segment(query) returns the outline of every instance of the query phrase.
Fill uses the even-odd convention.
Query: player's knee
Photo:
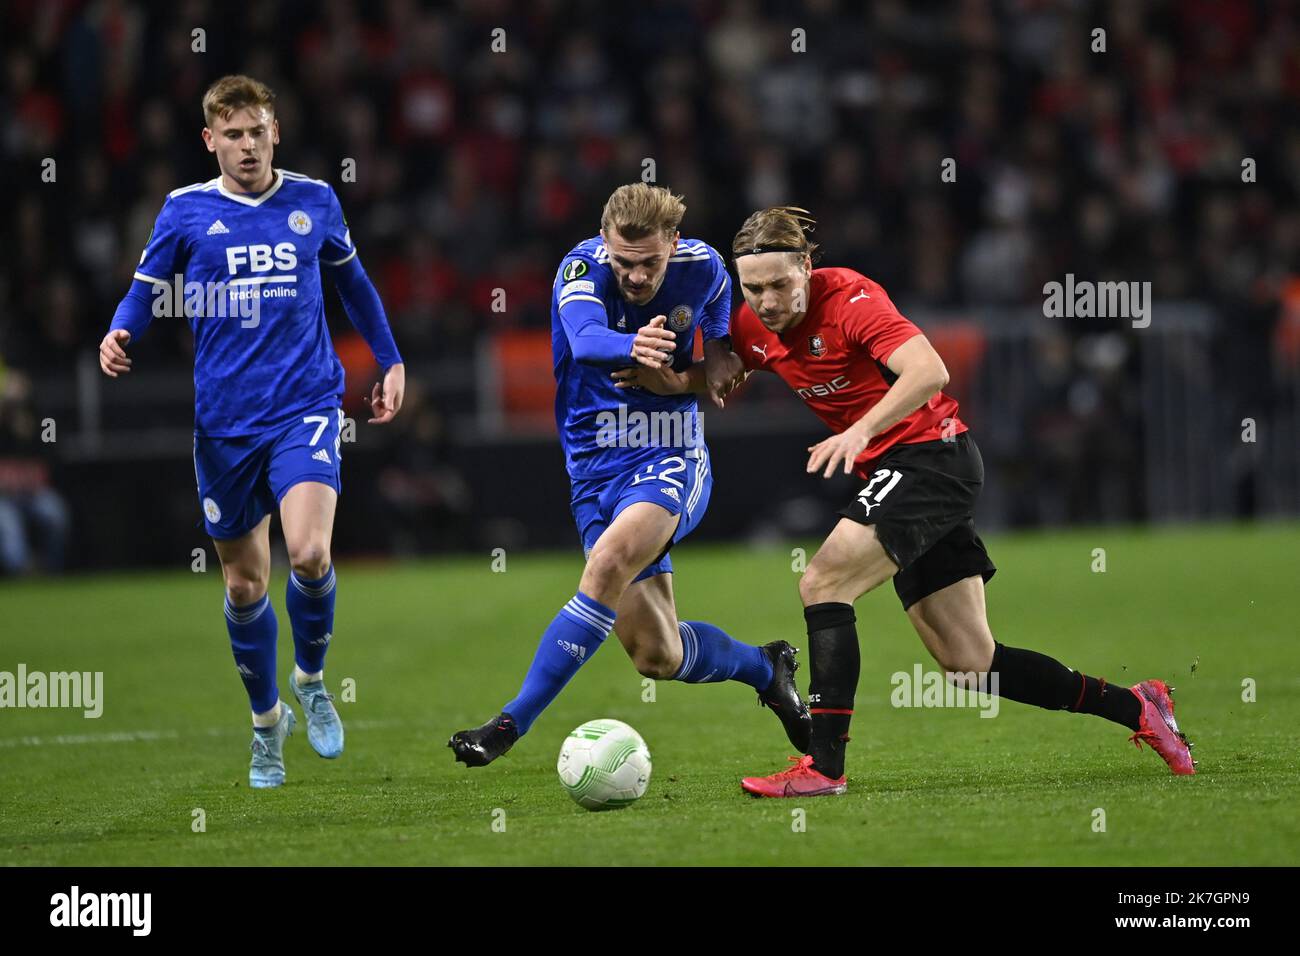
[[[801,599],[805,607],[815,604],[836,600],[837,584],[836,575],[827,571],[823,566],[815,562],[806,569],[799,582],[799,591]]]
[[[268,583],[265,577],[244,574],[236,571],[232,572],[228,570],[225,576],[226,592],[231,604],[236,607],[243,607],[259,601],[267,592]]]
[[[298,577],[310,580],[316,580],[325,575],[330,565],[330,558],[328,546],[322,541],[312,541],[294,548],[290,555],[290,562],[294,572]]]
[[[959,686],[975,687],[975,681],[968,675],[976,675],[987,671],[991,663],[992,647],[985,648],[982,642],[975,640],[969,640],[942,649],[934,655],[937,664],[948,676],[949,681]]]
[[[620,583],[625,586],[635,571],[630,569],[628,555],[621,549],[614,547],[599,547],[594,549],[588,559],[583,576],[591,581],[595,590],[604,591],[615,589]]]

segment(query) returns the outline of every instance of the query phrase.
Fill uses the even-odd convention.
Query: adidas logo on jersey
[[[576,660],[580,662],[585,660],[586,647],[564,640],[557,640],[558,646]]]
[[[207,231],[207,235],[229,234],[229,231],[219,219],[211,225]]]
[[[312,458],[326,463],[332,463],[331,459],[326,450],[322,448],[312,455]]]
[[[680,496],[678,490],[674,487],[665,487],[660,489],[662,493],[663,493],[671,498],[680,505]]]

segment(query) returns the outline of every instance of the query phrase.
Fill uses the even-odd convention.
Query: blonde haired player
[[[620,392],[609,376],[617,368],[683,368],[691,363],[695,329],[703,330],[702,388],[719,404],[732,376],[726,342],[731,303],[729,275],[719,254],[705,243],[681,238],[678,227],[686,209],[682,199],[664,188],[636,182],[616,189],[604,206],[600,234],[577,245],[562,261],[555,276],[552,309],[553,352],[557,382],[556,417],[572,489],[571,507],[587,559],[577,590],[544,631],[519,693],[483,726],[456,732],[448,742],[457,760],[472,766],[485,766],[509,750],[614,630],[641,675],[697,683],[733,680],[750,685],[776,713],[794,747],[806,748],[811,718],[794,685],[795,650],[782,640],[759,648],[741,643],[712,623],[679,620],[673,596],[670,548],[697,526],[707,509],[712,479],[694,394],[665,398],[645,392]],[[669,428],[637,433],[637,423],[668,422]]]
[[[220,78],[205,92],[203,141],[217,160],[219,176],[168,194],[128,290],[99,349],[102,371],[113,379],[132,370],[127,348],[145,331],[179,278],[185,288],[186,314],[195,339],[195,470],[205,526],[220,556],[225,584],[225,619],[237,668],[249,698],[254,728],[249,781],[253,788],[278,787],[284,780],[283,742],[297,722],[291,707],[281,699],[276,679],[277,619],[268,596],[270,515],[279,512],[292,568],[285,598],[296,654],[289,687],[306,712],[309,742],[323,758],[339,757],[345,744],[342,724],[323,683],[324,658],[333,633],[336,576],[330,558],[331,534],[340,483],[343,371],[332,346],[324,312],[321,277],[326,272],[338,290],[349,317],[366,340],[385,374],[371,396],[374,424],[388,423],[401,407],[405,371],[379,299],[358,258],[337,197],[328,183],[272,166],[280,132],[271,89],[253,78],[237,75]]]

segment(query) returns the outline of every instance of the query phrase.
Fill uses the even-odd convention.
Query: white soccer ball
[[[645,794],[649,784],[652,766],[650,753],[643,739],[632,727],[618,720],[598,719],[583,724],[569,734],[560,751],[557,768],[561,782],[567,793],[581,806],[592,811],[622,808],[631,804]]]

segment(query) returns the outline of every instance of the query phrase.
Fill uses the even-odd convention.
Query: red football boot
[[[1190,752],[1191,745],[1179,729],[1174,716],[1174,702],[1171,696],[1171,689],[1162,680],[1147,680],[1130,688],[1142,704],[1140,729],[1129,738],[1140,750],[1143,740],[1161,756],[1176,775],[1191,775],[1195,773],[1196,762],[1192,760]]]
[[[765,777],[748,777],[741,780],[742,789],[753,795],[763,797],[807,797],[844,794],[847,788],[846,778],[842,776],[837,780],[827,777],[812,767],[813,759],[811,755],[788,757],[795,765],[785,770]]]

